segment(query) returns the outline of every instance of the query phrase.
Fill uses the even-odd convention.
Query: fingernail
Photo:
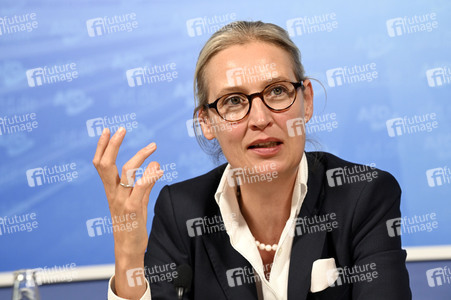
[[[102,132],[102,136],[103,135],[107,134],[108,130],[108,129],[109,128],[105,127]]]
[[[146,147],[147,150],[150,150],[156,148],[156,144],[153,142],[147,146]]]
[[[117,131],[119,135],[121,135],[125,134],[126,131],[124,127],[119,127],[119,129]]]

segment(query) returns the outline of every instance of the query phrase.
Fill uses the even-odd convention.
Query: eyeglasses
[[[297,90],[300,86],[303,90],[304,88],[303,80],[295,83],[287,81],[279,81],[266,86],[261,92],[248,95],[241,93],[231,93],[221,96],[212,103],[206,105],[207,108],[214,108],[223,119],[230,122],[240,121],[248,115],[250,111],[253,99],[259,97],[266,106],[272,111],[278,112],[279,111],[283,111],[291,107],[295,100],[297,95]]]

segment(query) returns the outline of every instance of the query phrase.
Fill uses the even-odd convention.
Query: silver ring
[[[125,183],[120,182],[120,184],[122,187],[129,188],[133,188],[133,185],[123,184]]]

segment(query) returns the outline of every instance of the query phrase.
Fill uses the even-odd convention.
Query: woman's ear
[[[201,126],[202,131],[205,138],[209,140],[211,140],[215,138],[215,136],[213,133],[214,131],[212,129],[212,124],[208,115],[204,108],[202,108],[199,110],[198,117],[198,121]]]
[[[311,118],[313,114],[313,97],[314,97],[312,85],[311,81],[309,79],[305,79],[307,80],[304,80],[304,89],[303,93],[304,103],[304,118],[306,124]]]

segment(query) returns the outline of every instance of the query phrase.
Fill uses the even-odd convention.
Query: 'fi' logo
[[[45,79],[44,72],[43,68],[36,68],[34,69],[30,69],[26,71],[26,74],[29,87],[32,87],[41,86],[45,83]]]
[[[426,171],[427,180],[429,187],[431,187],[440,186],[444,184],[445,180],[445,173],[444,168],[433,168],[435,169],[430,169]]]
[[[340,167],[338,168],[331,169],[326,171],[326,175],[328,183],[330,187],[340,186],[344,184],[345,183],[344,174],[343,168]]]
[[[88,234],[91,238],[92,237],[103,235],[103,233],[106,233],[104,221],[102,218],[94,218],[86,221],[86,223]]]
[[[333,68],[335,69],[330,69],[326,71],[326,75],[328,84],[330,87],[334,87],[343,85],[345,81],[343,68]]]
[[[105,126],[104,124],[104,120],[101,118],[94,118],[86,121],[86,125],[88,133],[89,136],[91,137],[100,136],[102,133]]]
[[[388,134],[391,137],[401,136],[403,134],[404,130],[404,120],[401,118],[394,118],[386,121],[386,126]]]
[[[435,69],[430,69],[426,71],[426,75],[429,87],[433,87],[442,86],[445,82],[445,72],[444,68],[433,68]]]
[[[396,18],[390,19],[386,21],[386,25],[388,34],[390,37],[394,37],[402,35],[405,31],[405,26],[404,21],[403,19],[398,17],[399,18]]]
[[[26,172],[26,173],[28,184],[30,187],[34,187],[43,185],[45,183],[45,179],[44,172],[43,168],[37,168],[33,169],[28,169]]]
[[[127,82],[128,82],[129,87],[142,86],[145,82],[144,73],[144,69],[140,67],[138,68],[130,69],[126,71]]]
[[[402,219],[400,218],[394,218],[386,221],[386,225],[388,233],[390,237],[400,236],[401,234],[401,229]]]
[[[94,18],[86,21],[86,23],[88,34],[90,37],[94,37],[103,35],[105,33],[105,29],[104,20],[101,18]]]
[[[195,18],[191,19],[188,19],[186,23],[188,35],[191,37],[199,36],[203,34],[206,30],[205,29],[205,23],[203,19],[204,18]]]

